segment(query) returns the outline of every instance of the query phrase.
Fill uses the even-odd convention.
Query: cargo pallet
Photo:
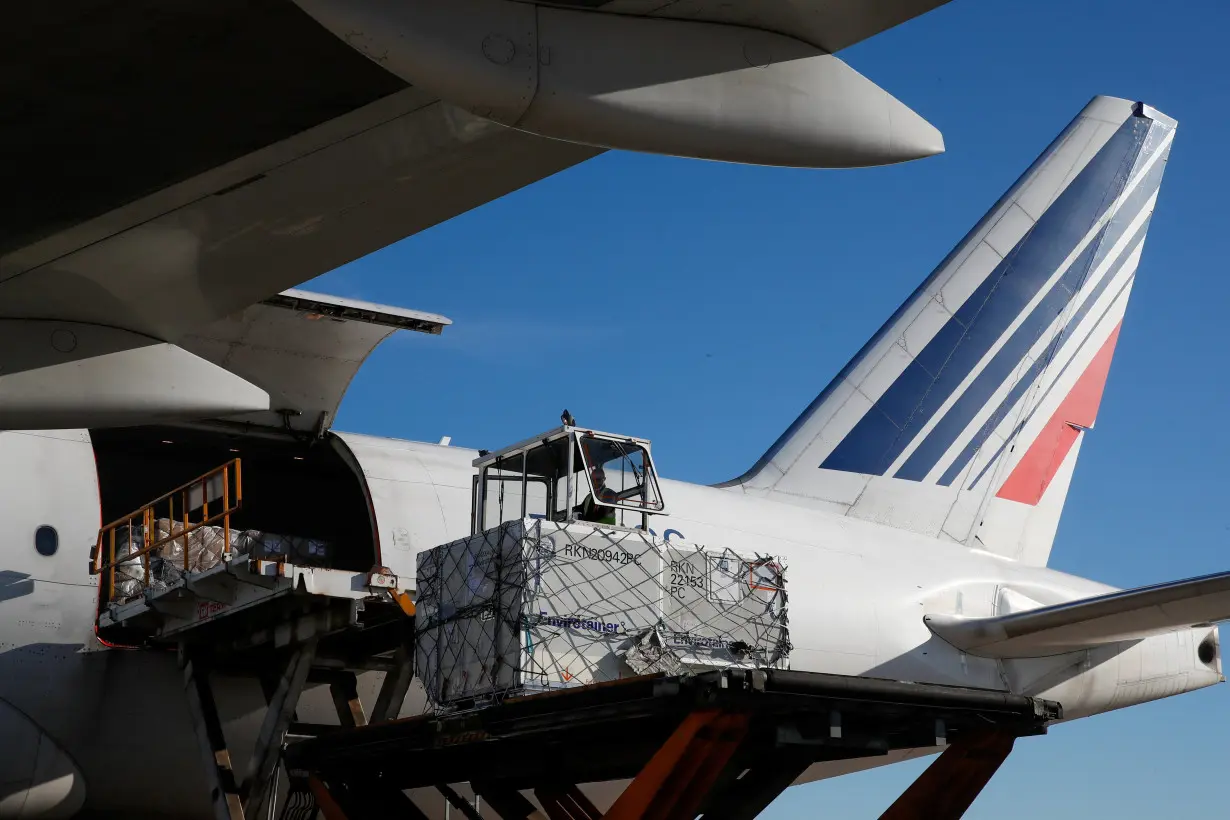
[[[433,786],[465,817],[475,820],[482,815],[449,784],[468,782],[484,804],[504,820],[526,820],[536,808],[527,795],[533,796],[551,820],[630,820],[634,818],[738,820],[755,817],[813,763],[883,755],[895,749],[947,747],[937,760],[886,812],[883,818],[959,818],[1010,752],[1016,737],[1044,734],[1048,723],[1062,716],[1057,703],[987,690],[779,670],[726,670],[683,677],[650,676],[510,699],[488,708],[444,716],[426,716],[334,731],[290,745],[283,756],[296,790],[313,798],[328,820],[392,816],[427,817],[404,791]],[[625,779],[633,781],[606,813],[600,813],[577,787],[582,783]]]

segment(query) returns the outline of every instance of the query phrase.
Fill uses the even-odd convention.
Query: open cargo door
[[[373,350],[389,335],[402,329],[438,335],[451,320],[437,315],[291,289],[253,305],[182,339],[183,348],[220,366],[269,392],[270,410],[228,417],[226,421],[319,434],[328,428],[353,377]]]

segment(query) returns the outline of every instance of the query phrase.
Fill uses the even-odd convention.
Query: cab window
[[[663,509],[657,482],[643,447],[633,442],[602,438],[589,434],[583,434],[580,439],[583,464],[593,498],[600,504],[640,512],[656,512]]]

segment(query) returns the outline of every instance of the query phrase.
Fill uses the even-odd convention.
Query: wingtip
[[[934,126],[920,118],[922,126],[915,129],[913,144],[918,152],[919,158],[939,155],[946,151],[946,145],[942,132]]]
[[[1177,127],[1178,121],[1143,101],[1106,95],[1095,95],[1082,111],[1082,116],[1102,119],[1108,122],[1121,122],[1129,116],[1133,116],[1145,118],[1172,129]]]
[[[1161,112],[1157,109],[1143,102],[1137,102],[1134,107],[1134,112],[1137,116],[1146,118],[1170,128],[1176,128],[1178,124],[1177,120]]]
[[[889,97],[895,108],[890,117],[890,138],[892,147],[893,161],[908,161],[938,155],[946,150],[945,142],[942,132],[928,121],[896,99]]]

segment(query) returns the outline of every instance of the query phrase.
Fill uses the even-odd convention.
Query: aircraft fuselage
[[[87,431],[0,433],[0,510],[6,523],[0,571],[0,725],[16,750],[0,767],[0,817],[61,817],[82,806],[92,811],[175,817],[204,816],[208,809],[200,756],[185,707],[181,679],[171,652],[106,648],[93,635],[98,588],[85,560],[101,519],[99,480]],[[931,614],[993,615],[1012,594],[1045,605],[1106,593],[1110,587],[1041,567],[1028,566],[988,553],[825,512],[744,495],[737,491],[662,481],[668,513],[651,519],[652,528],[666,539],[780,556],[786,561],[793,669],[1001,689],[1060,701],[1068,720],[1208,686],[1222,680],[1218,663],[1204,664],[1197,656],[1197,646],[1215,627],[1198,628],[1046,658],[1005,661],[966,655],[930,633],[922,617]],[[403,502],[396,535],[380,523],[390,498],[373,499],[383,551],[422,549],[469,534],[473,450],[345,435],[373,495],[384,492],[382,481],[415,487],[414,501]],[[258,688],[235,681],[219,686],[237,769],[264,707]],[[800,783],[934,751],[921,749],[868,762],[818,764],[807,771]],[[324,723],[336,720],[327,692],[308,691],[300,705],[301,719]],[[59,548],[47,556],[36,550],[34,533],[47,525],[56,528]],[[362,692],[371,699],[381,675],[369,672],[361,681]],[[412,690],[402,714],[414,714],[422,707],[421,691]],[[158,761],[156,768],[133,775],[136,760]],[[616,793],[619,783],[594,791],[595,800]],[[428,522],[407,534],[405,523]]]

